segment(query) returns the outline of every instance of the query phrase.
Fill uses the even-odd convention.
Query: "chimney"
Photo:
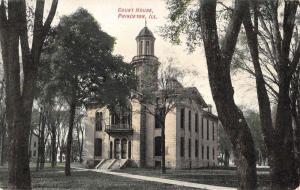
[[[208,105],[207,111],[210,113],[212,113],[212,106],[213,105],[209,104]]]

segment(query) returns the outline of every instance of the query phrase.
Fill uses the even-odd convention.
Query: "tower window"
[[[148,41],[146,41],[146,55],[150,55],[150,48],[149,45],[150,47],[150,42]]]
[[[143,41],[140,41],[139,52],[140,56],[141,55],[143,54],[142,49],[143,51]]]
[[[201,155],[203,160],[204,158],[204,147],[203,144],[201,148],[203,148],[201,150]]]

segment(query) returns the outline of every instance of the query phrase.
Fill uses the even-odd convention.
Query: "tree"
[[[34,24],[32,36],[32,40],[29,40],[28,33],[28,23],[26,15],[27,7],[25,0],[10,0],[6,1],[2,0],[0,7],[0,39],[4,69],[6,98],[6,119],[8,127],[9,155],[9,187],[19,189],[31,189],[31,182],[29,164],[28,145],[31,120],[31,116],[34,94],[33,92],[36,82],[41,51],[44,41],[49,30],[57,8],[58,0],[53,0],[50,11],[43,24],[44,14],[44,8],[45,0],[40,0],[36,1],[36,6],[34,14]],[[20,76],[20,68],[23,72],[22,79]],[[21,62],[20,59],[19,52],[21,52]],[[32,42],[31,46],[28,45]]]
[[[56,83],[61,97],[65,99],[69,107],[69,125],[67,137],[66,154],[65,173],[67,176],[71,175],[70,170],[71,149],[73,138],[73,130],[76,112],[76,108],[81,106],[87,101],[92,99],[102,104],[109,104],[116,101],[120,97],[125,97],[130,95],[129,90],[133,85],[133,72],[130,65],[124,63],[121,56],[112,56],[112,51],[114,43],[114,39],[106,33],[102,31],[99,25],[92,15],[88,13],[85,9],[80,8],[73,14],[69,16],[63,16],[58,25],[54,30],[54,35],[49,40],[48,48],[45,53],[50,55],[50,63],[54,72],[53,79]]]
[[[222,126],[220,126],[218,127],[219,131],[218,133],[219,135],[219,148],[221,156],[221,163],[225,164],[224,165],[224,167],[229,167],[229,163],[230,155],[232,151],[232,147],[231,143]]]
[[[247,10],[244,18],[243,23],[248,44],[248,49],[241,51],[242,56],[242,60],[237,61],[239,67],[248,72],[255,77],[256,83],[258,100],[260,111],[260,117],[265,141],[268,152],[269,161],[271,169],[271,189],[280,189],[295,188],[298,183],[298,179],[297,168],[299,164],[295,161],[292,120],[292,116],[297,119],[297,115],[295,105],[296,96],[290,97],[295,91],[291,90],[292,79],[298,66],[300,51],[297,26],[296,27],[297,9],[299,2],[295,1],[291,2],[287,1],[281,4],[277,1],[264,1],[266,2],[253,1],[251,4],[251,10]],[[276,118],[272,123],[271,105],[272,97],[275,101],[276,105]],[[279,10],[284,4],[284,10],[283,17],[280,16]],[[283,19],[283,25],[279,24],[282,17]],[[249,67],[249,61],[253,63]],[[249,53],[250,51],[250,59],[248,57]]]
[[[257,161],[259,165],[265,164],[268,158],[267,153],[266,146],[264,140],[264,138],[261,125],[260,116],[258,112],[253,110],[247,109],[243,109],[243,111],[244,115],[249,127],[254,141],[255,147],[257,154]]]
[[[237,170],[240,182],[239,189],[255,189],[257,184],[256,173],[256,160],[254,144],[251,134],[241,110],[236,105],[233,97],[234,93],[230,73],[230,67],[240,29],[245,12],[248,8],[248,2],[243,0],[234,2],[234,8],[230,18],[229,23],[226,29],[225,35],[220,44],[219,39],[219,33],[217,25],[216,10],[217,2],[213,0],[201,0],[200,2],[190,1],[182,1],[172,0],[168,2],[168,7],[170,11],[169,19],[173,22],[165,29],[166,37],[170,37],[173,42],[180,43],[180,33],[186,33],[189,41],[188,44],[194,47],[200,44],[201,40],[203,41],[207,64],[209,80],[213,98],[215,103],[220,120],[231,141],[236,159]]]

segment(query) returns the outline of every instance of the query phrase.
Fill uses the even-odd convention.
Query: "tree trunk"
[[[231,81],[230,70],[231,59],[234,51],[243,16],[248,7],[247,1],[236,1],[232,17],[229,23],[225,37],[222,44],[222,49],[220,49],[218,38],[216,22],[216,1],[210,0],[203,0],[200,2],[201,6],[200,17],[202,37],[203,37],[205,51],[207,63],[209,80],[214,101],[215,102],[219,118],[233,146],[233,149],[236,161],[238,176],[240,182],[239,189],[256,189],[257,176],[256,173],[256,160],[254,144],[251,134],[241,110],[236,105],[233,97],[234,93]]]
[[[52,156],[51,161],[51,167],[54,168],[56,164],[56,158],[57,154],[56,145],[56,128],[54,124],[52,124],[51,129],[52,136],[51,137],[51,158]]]
[[[6,144],[5,140],[6,136],[6,132],[5,128],[7,127],[4,127],[4,130],[2,134],[1,135],[1,153],[0,160],[1,158],[0,165],[3,166],[5,162],[5,154],[6,148],[5,150]]]
[[[38,148],[40,153],[40,163],[39,165],[41,170],[44,169],[45,157],[45,131],[46,119],[45,114],[42,114],[41,129],[40,140],[40,144]]]
[[[71,150],[73,138],[73,132],[74,122],[76,107],[76,99],[75,92],[74,94],[71,101],[70,106],[70,110],[69,127],[67,139],[66,155],[65,168],[65,174],[66,176],[70,176],[71,174],[70,166],[71,158]]]
[[[161,160],[162,158],[161,165],[161,170],[164,175],[166,173],[165,158],[166,154],[165,156],[166,152],[165,154],[165,116],[161,116],[160,119],[161,125],[160,123],[161,127]]]

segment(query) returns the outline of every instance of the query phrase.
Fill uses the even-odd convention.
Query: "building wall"
[[[38,152],[38,137],[36,135],[32,134],[31,136],[30,145],[30,159],[31,161],[35,161],[37,160]]]
[[[209,116],[206,111],[202,109],[193,101],[180,105],[182,106],[177,108],[176,116],[177,114],[176,122],[177,126],[176,127],[177,134],[176,135],[176,149],[177,153],[176,154],[177,159],[176,166],[178,168],[196,168],[217,165],[218,145],[217,126],[218,120],[213,117]],[[184,129],[181,128],[181,109],[184,108],[185,117],[184,122]],[[198,132],[196,132],[195,127],[195,113],[198,113]],[[184,156],[181,156],[181,141],[182,136],[184,139]],[[209,140],[207,140],[207,119],[209,119]],[[214,133],[215,137],[213,141],[212,134],[212,122],[215,126]],[[189,130],[189,111],[191,111],[191,127]],[[198,142],[198,158],[196,155],[196,139]],[[189,140],[191,143],[191,152],[189,156]],[[207,159],[207,147],[209,147],[209,159]],[[202,117],[203,119],[203,138],[202,135]],[[213,148],[215,152],[215,156],[213,160]],[[203,156],[202,153],[202,145],[204,147]]]
[[[165,124],[166,144],[166,166],[169,168],[197,168],[217,165],[218,147],[218,132],[217,127],[218,120],[200,107],[196,102],[190,101],[174,109],[167,115]],[[105,131],[105,125],[109,125],[109,112],[106,108],[100,109],[87,109],[88,116],[85,121],[86,128],[85,130],[84,153],[84,160],[93,159],[99,160],[102,159],[108,159],[110,156],[110,142],[114,142],[114,139],[118,138],[120,139],[125,138],[129,141],[131,141],[132,160],[136,162],[139,167],[141,158],[140,157],[141,145],[140,132],[141,116],[140,112],[141,106],[138,102],[131,102],[132,106],[132,122],[133,134],[125,136],[109,136]],[[153,115],[147,112],[146,117],[146,139],[145,143],[146,159],[146,167],[154,167],[156,162],[161,162],[161,156],[155,156],[154,153],[155,146],[154,138],[161,135],[161,128],[155,128],[155,119]],[[95,117],[96,111],[101,111],[103,114],[103,127],[102,131],[95,131]],[[94,138],[102,138],[102,157],[94,157]],[[185,109],[184,129],[181,128],[181,107]],[[180,156],[181,144],[180,146],[181,137],[184,137],[184,156]],[[198,131],[195,130],[195,113],[198,113]],[[198,158],[195,154],[195,148],[196,139],[198,142]],[[207,139],[207,118],[209,121],[209,139]],[[191,127],[189,130],[189,111],[191,111]],[[191,154],[189,157],[189,138],[191,142]],[[209,159],[207,159],[207,147],[209,147]],[[212,135],[213,129],[212,124],[214,123],[214,141]],[[203,121],[203,138],[202,135],[202,117]],[[202,145],[204,149],[202,156]],[[154,109],[149,106],[148,109]],[[213,158],[213,149],[215,153]]]

